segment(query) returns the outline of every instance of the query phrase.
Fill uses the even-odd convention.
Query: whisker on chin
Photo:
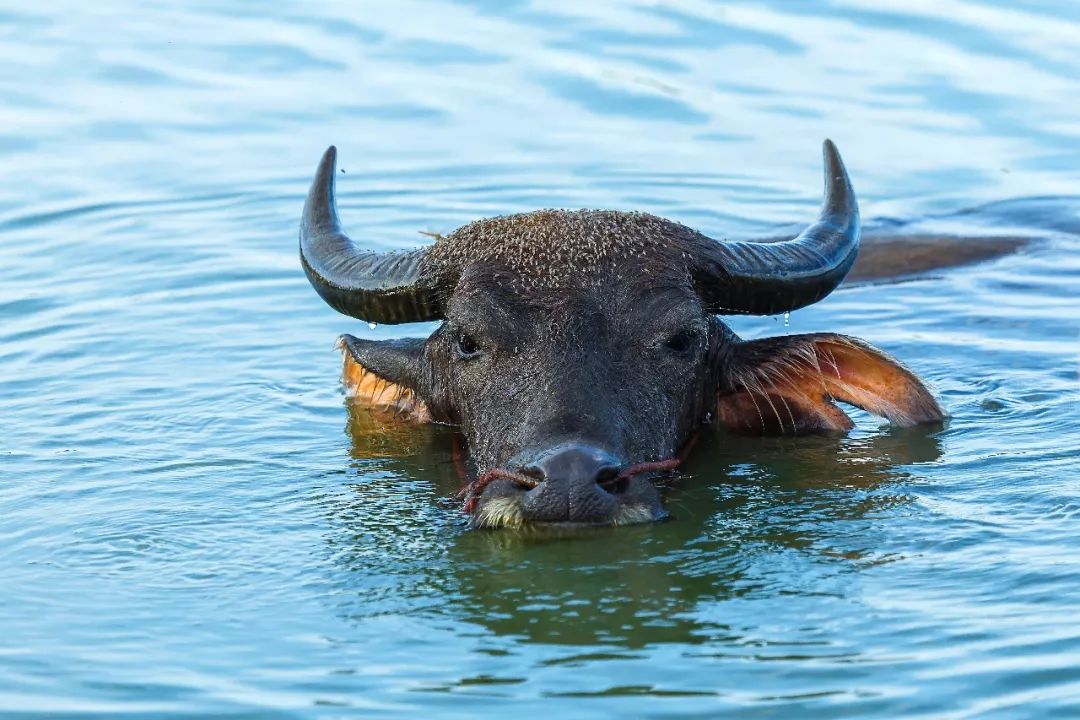
[[[503,527],[520,527],[525,525],[520,503],[510,498],[497,498],[485,504],[473,518],[472,523],[474,527],[482,529],[493,529]]]

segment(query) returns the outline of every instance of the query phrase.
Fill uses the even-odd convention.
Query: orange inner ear
[[[411,389],[390,382],[380,377],[355,361],[347,349],[342,348],[344,361],[342,379],[345,386],[347,395],[354,404],[366,406],[371,408],[413,423],[426,423],[432,421],[427,407]]]
[[[861,341],[841,335],[817,334],[744,342],[736,352],[736,364],[730,372],[729,389],[718,396],[717,416],[722,425],[733,431],[755,434],[792,434],[849,430],[853,425],[849,417],[834,404],[834,400],[850,404],[887,419],[901,427],[942,420],[944,413],[925,386],[916,376],[890,357]]]

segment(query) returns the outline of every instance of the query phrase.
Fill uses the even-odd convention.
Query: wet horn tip
[[[825,167],[826,211],[831,212],[858,213],[857,205],[844,163],[836,146],[830,139],[824,139],[823,144],[823,154]]]
[[[316,173],[316,178],[313,186],[331,194],[331,199],[334,191],[337,153],[336,146],[332,145],[327,148],[322,157]]]
[[[330,145],[322,156],[306,200],[303,216],[303,224],[309,232],[328,231],[338,230],[335,202],[335,179],[337,151],[335,145]]]
[[[335,145],[330,145],[324,153],[320,163],[320,173],[328,169],[331,171],[335,170],[336,162],[337,150]],[[827,144],[831,145],[830,141],[826,141]]]

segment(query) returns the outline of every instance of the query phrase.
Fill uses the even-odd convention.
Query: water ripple
[[[359,8],[202,2],[173,6],[64,3],[0,12],[0,94],[7,110],[0,141],[0,419],[0,577],[0,717],[474,717],[497,699],[518,716],[670,715],[946,717],[1072,716],[1077,710],[1077,446],[1080,439],[1080,131],[1073,100],[1080,95],[1080,14],[1071,3],[907,2],[723,5],[696,0],[544,3],[417,0]],[[458,486],[449,428],[385,428],[342,404],[333,339],[343,330],[380,338],[428,333],[433,325],[370,329],[329,312],[309,289],[296,261],[297,217],[319,152],[340,145],[339,199],[347,228],[376,250],[411,247],[478,217],[550,206],[636,208],[668,216],[723,238],[792,233],[816,212],[820,192],[819,141],[828,135],[841,143],[869,226],[885,230],[1036,237],[1017,255],[900,284],[852,286],[789,318],[733,318],[743,337],[842,330],[881,345],[931,381],[952,416],[943,429],[899,431],[858,412],[848,438],[770,439],[713,437],[666,490],[673,522],[566,537],[469,532],[452,498]]]

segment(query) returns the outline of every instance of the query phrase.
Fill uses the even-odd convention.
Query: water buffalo
[[[336,150],[326,151],[307,197],[300,230],[300,259],[317,294],[338,311],[375,324],[443,320],[430,338],[377,341],[343,335],[346,383],[353,397],[420,422],[435,421],[459,426],[469,448],[464,507],[477,527],[517,526],[534,523],[621,524],[654,521],[666,515],[654,480],[678,466],[681,452],[703,424],[714,423],[741,434],[845,432],[852,422],[834,401],[855,405],[902,426],[941,421],[944,412],[920,380],[884,353],[857,339],[835,334],[797,335],[742,342],[717,315],[783,313],[817,302],[833,291],[853,267],[860,244],[860,221],[855,195],[835,145],[825,141],[825,201],[818,219],[794,239],[774,242],[717,241],[675,222],[640,212],[546,210],[475,221],[421,249],[394,254],[365,250],[342,232],[334,199]]]

